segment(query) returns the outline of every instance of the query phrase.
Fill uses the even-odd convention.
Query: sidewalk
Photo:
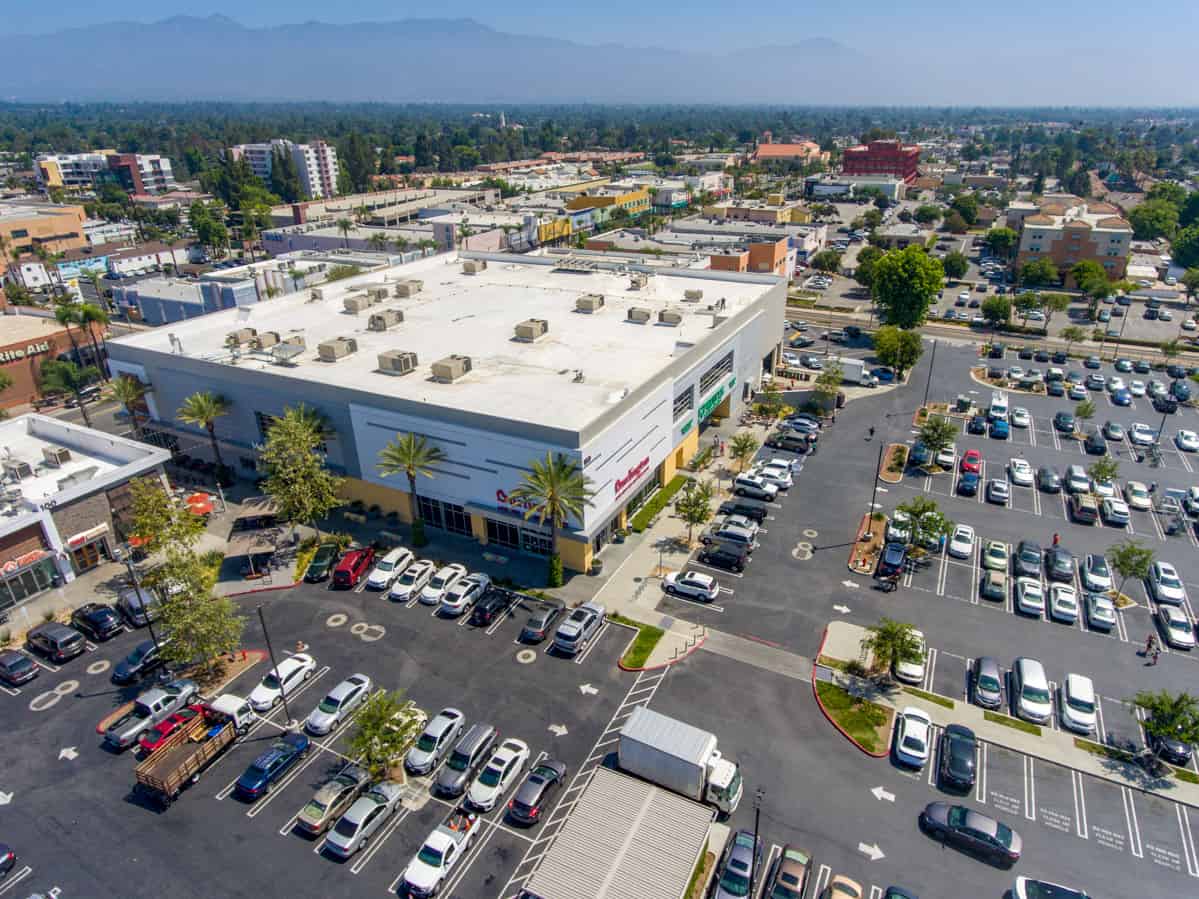
[[[1173,778],[1152,776],[1138,765],[1090,752],[1077,746],[1073,733],[1044,726],[1039,736],[991,720],[984,709],[964,701],[944,697],[953,704],[952,708],[923,699],[899,686],[884,687],[874,682],[846,675],[834,669],[819,666],[819,676],[837,683],[865,699],[897,710],[907,706],[915,706],[926,712],[934,723],[941,727],[956,723],[970,727],[980,740],[1119,784],[1199,808],[1199,785]],[[833,621],[828,625],[821,656],[840,661],[860,660],[867,664],[869,660],[859,645],[868,632],[865,628],[844,621]]]

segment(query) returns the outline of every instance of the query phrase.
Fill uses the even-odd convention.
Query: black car
[[[1099,356],[1095,355],[1090,355],[1084,361],[1084,367],[1088,369],[1097,370],[1101,368],[1101,360]]]
[[[1185,767],[1190,763],[1192,755],[1191,747],[1185,741],[1168,737],[1156,737],[1146,731],[1146,737],[1149,748],[1153,750],[1163,759],[1172,764]]]
[[[1051,468],[1044,466],[1038,469],[1037,480],[1040,490],[1047,493],[1060,493],[1062,489],[1062,482],[1059,474]]]
[[[1164,414],[1172,414],[1178,411],[1178,401],[1172,397],[1164,395],[1160,395],[1153,398],[1152,404],[1155,411]]]
[[[989,358],[996,359],[1000,359],[1004,358],[1005,350],[1004,344],[1000,343],[992,344],[989,351]]]
[[[749,519],[759,524],[765,521],[768,511],[766,506],[755,503],[734,500],[723,502],[718,511],[718,515],[739,515]]]
[[[1060,546],[1054,546],[1044,555],[1046,574],[1050,581],[1073,583],[1075,568],[1075,561],[1070,551]]]
[[[906,562],[906,546],[898,542],[889,542],[885,547],[877,567],[877,576],[882,577],[890,577],[902,573]]]
[[[1048,363],[1050,360],[1050,354],[1044,349],[1035,351],[1034,358],[1036,362],[1043,363]]]
[[[17,858],[15,853],[8,844],[0,843],[0,877],[5,877],[15,866]]]
[[[1030,540],[1023,540],[1018,543],[1017,549],[1013,557],[1013,569],[1016,577],[1039,577],[1043,558],[1043,553],[1039,544]]]
[[[162,667],[165,663],[160,648],[166,637],[156,643],[152,640],[141,641],[127,657],[115,666],[110,680],[115,684],[121,685],[131,683]]]
[[[1046,391],[1048,396],[1055,397],[1066,396],[1066,390],[1063,384],[1060,380],[1055,380],[1046,382]]]
[[[544,605],[531,615],[522,629],[520,636],[521,642],[532,643],[537,643],[543,640],[551,633],[562,610],[560,606],[554,605]]]
[[[510,599],[506,594],[496,591],[492,591],[486,595],[473,607],[470,619],[471,624],[483,626],[490,625],[495,619],[500,614],[509,606]]]
[[[1150,363],[1144,360],[1136,360],[1133,367],[1134,372],[1141,374],[1149,374],[1152,370]]]
[[[1034,352],[1032,348],[1027,346],[1022,346],[1018,353],[1018,359],[1027,361],[1033,359]]]
[[[1169,397],[1180,402],[1184,402],[1190,399],[1191,395],[1191,388],[1186,380],[1177,379],[1170,385]]]
[[[1056,413],[1053,419],[1053,424],[1056,430],[1063,433],[1073,433],[1075,426],[1075,418],[1073,414],[1064,410]]]
[[[124,630],[124,626],[120,617],[112,607],[99,603],[92,602],[79,607],[71,616],[71,624],[97,642],[109,639]]]
[[[736,550],[728,546],[713,543],[701,550],[697,557],[698,561],[710,566],[738,573],[743,571],[748,561],[748,553],[741,550]]]
[[[969,434],[984,435],[987,430],[987,423],[986,418],[982,415],[975,415],[968,421],[967,429]]]
[[[327,579],[339,559],[341,554],[339,544],[332,542],[326,542],[320,544],[308,565],[303,579],[308,582],[317,582]]]
[[[1084,442],[1084,448],[1086,453],[1094,455],[1105,455],[1107,452],[1107,441],[1097,429],[1088,433]]]
[[[1058,350],[1054,352],[1052,356],[1052,361],[1056,364],[1064,364],[1068,362],[1068,356],[1066,352]]]
[[[0,681],[14,687],[27,683],[37,677],[40,670],[39,666],[27,656],[14,650],[0,651]]]
[[[563,762],[547,757],[535,765],[507,805],[507,815],[513,822],[524,825],[532,825],[537,823],[545,812],[552,797],[562,786],[565,780],[567,769]]]
[[[1173,363],[1167,366],[1166,371],[1167,375],[1173,379],[1181,379],[1187,377],[1188,372],[1186,368],[1176,363]]]
[[[974,733],[967,727],[957,724],[952,724],[945,727],[940,740],[938,775],[941,786],[963,791],[968,791],[974,787],[976,776],[976,761],[977,741]]]

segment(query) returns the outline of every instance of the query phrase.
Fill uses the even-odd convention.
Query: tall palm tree
[[[89,429],[92,425],[82,395],[83,391],[99,377],[99,370],[94,366],[80,366],[68,361],[53,361],[42,364],[40,372],[41,385],[44,390],[71,394],[76,400],[85,424]]]
[[[121,375],[111,381],[108,394],[109,398],[121,404],[129,416],[135,438],[140,436],[140,425],[138,419],[138,415],[142,401],[147,389],[141,381],[131,375]]]
[[[541,526],[549,519],[551,530],[550,586],[561,586],[561,562],[558,550],[558,532],[572,516],[582,520],[585,506],[590,505],[595,492],[591,487],[592,482],[575,461],[563,455],[547,452],[545,459],[532,461],[532,471],[525,475],[522,483],[510,493],[510,498],[526,505],[525,520],[535,516]]]
[[[392,242],[397,251],[402,254],[410,247],[410,241],[406,238],[402,236],[395,237]]]
[[[343,234],[344,248],[348,249],[348,236],[350,232],[357,230],[357,225],[351,219],[342,217],[335,222],[335,227]]]
[[[389,243],[389,240],[384,233],[377,232],[370,235],[368,239],[368,243],[374,251],[381,252],[385,251]]]
[[[100,346],[96,340],[94,325],[106,326],[110,320],[109,314],[102,306],[96,303],[82,303],[78,309],[78,321],[85,331],[92,345],[94,363],[99,369],[103,380],[108,380],[101,354]]]
[[[71,326],[81,324],[79,310],[74,302],[60,297],[56,302],[54,316],[56,321],[65,328],[75,357],[79,359],[78,346]]]
[[[209,391],[201,391],[187,397],[177,411],[177,417],[183,422],[204,427],[209,435],[218,469],[223,469],[224,465],[215,433],[215,421],[229,413],[230,403],[222,396]]]
[[[409,433],[399,434],[379,451],[377,470],[383,477],[403,474],[407,477],[412,508],[414,539],[418,532],[423,536],[423,527],[420,516],[416,482],[417,475],[433,478],[432,467],[446,459],[445,453],[437,446],[428,442],[426,437]]]

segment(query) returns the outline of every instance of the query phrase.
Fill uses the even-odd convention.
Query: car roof
[[[355,689],[365,683],[365,675],[356,674],[344,680],[333,688],[327,696],[341,698]]]
[[[1090,678],[1082,675],[1071,673],[1066,676],[1065,685],[1070,694],[1084,698],[1094,698],[1094,693],[1093,684]]]

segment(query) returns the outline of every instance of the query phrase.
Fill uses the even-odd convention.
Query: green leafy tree
[[[1049,326],[1052,321],[1054,314],[1067,311],[1071,302],[1071,298],[1068,294],[1052,293],[1041,295],[1040,300],[1042,310],[1045,314],[1046,318],[1046,330],[1048,331]]]
[[[854,276],[855,281],[867,289],[871,288],[873,281],[873,272],[875,263],[884,255],[884,251],[876,247],[868,246],[863,248],[859,251],[856,261]]]
[[[94,366],[79,366],[70,361],[56,360],[43,363],[40,370],[41,387],[44,391],[70,394],[75,399],[86,427],[93,427],[82,395],[83,391],[100,378],[100,371]]]
[[[422,436],[411,433],[399,434],[379,451],[377,470],[382,477],[404,474],[408,480],[413,530],[413,544],[422,547],[426,542],[420,513],[416,482],[418,476],[432,478],[434,466],[444,461],[446,457],[442,450]]]
[[[941,260],[945,276],[953,280],[959,280],[965,275],[969,267],[969,262],[966,256],[958,251],[951,251]]]
[[[884,617],[878,623],[867,628],[868,634],[861,642],[862,649],[872,653],[877,666],[883,669],[885,679],[889,680],[894,669],[901,663],[918,663],[924,661],[924,651],[913,625]]]
[[[1168,238],[1173,235],[1178,226],[1179,208],[1166,201],[1149,199],[1134,207],[1128,214],[1128,219],[1133,228],[1135,238],[1141,240],[1152,240],[1158,238]]]
[[[1186,270],[1180,281],[1185,290],[1188,300],[1193,302],[1199,294],[1199,267],[1191,267]],[[1199,192],[1195,195],[1199,197]]]
[[[1095,403],[1091,400],[1083,400],[1076,405],[1074,414],[1076,419],[1080,424],[1080,431],[1083,423],[1093,418],[1096,410]]]
[[[941,512],[937,503],[928,496],[918,494],[908,501],[897,506],[896,511],[907,516],[910,523],[911,544],[924,547],[938,543],[952,533],[955,524]]]
[[[1189,194],[1180,209],[1179,224],[1182,228],[1187,228],[1194,224],[1199,223],[1199,190]]]
[[[283,519],[290,522],[310,524],[320,534],[318,522],[340,504],[339,493],[343,480],[328,471],[322,446],[329,435],[328,427],[316,412],[302,404],[296,408],[286,408],[282,416],[272,422],[266,436],[265,443],[259,447],[259,465],[266,473],[265,492],[273,498]]]
[[[1007,325],[1010,319],[1012,310],[1012,303],[1008,297],[995,295],[987,298],[983,302],[981,308],[981,314],[992,328],[1001,328]]]
[[[749,462],[757,451],[760,444],[751,432],[746,431],[735,434],[729,443],[730,457],[738,463],[738,472],[744,471]]]
[[[1066,352],[1068,354],[1072,344],[1086,339],[1086,332],[1081,326],[1072,325],[1063,328],[1059,334],[1059,337],[1066,342]]]
[[[915,365],[923,352],[923,344],[919,332],[897,328],[892,325],[882,325],[874,335],[874,344],[875,354],[881,364],[895,369],[897,378],[901,380],[905,372]]]
[[[924,322],[929,306],[943,284],[944,272],[939,260],[932,258],[918,246],[909,246],[904,249],[887,253],[874,263],[872,291],[884,322],[903,328],[915,328]]]
[[[925,204],[917,207],[913,213],[913,217],[919,224],[930,224],[938,220],[942,217],[942,212],[940,208],[933,205]]]
[[[969,224],[965,218],[956,210],[950,210],[944,219],[943,226],[945,230],[954,234],[965,234],[969,229]]]
[[[976,195],[964,193],[958,195],[950,204],[951,208],[958,213],[968,226],[973,226],[977,222],[980,204]]]
[[[812,267],[818,270],[828,272],[835,272],[839,270],[842,256],[842,254],[834,250],[824,250],[812,256],[811,263]]]
[[[401,764],[403,757],[419,735],[425,721],[411,702],[405,702],[401,691],[372,693],[355,717],[355,725],[349,741],[348,756],[359,760],[375,780],[385,779],[391,769]]]
[[[1019,236],[1016,231],[1006,227],[999,227],[988,230],[984,238],[984,242],[993,255],[999,258],[1006,259],[1011,258],[1015,251],[1019,241]]]
[[[1138,541],[1129,538],[1109,547],[1106,554],[1111,567],[1122,577],[1117,590],[1117,594],[1123,594],[1125,584],[1129,578],[1140,580],[1147,578],[1155,556],[1153,551]]]
[[[191,512],[186,505],[169,494],[159,478],[145,477],[133,479],[129,482],[130,494],[129,520],[131,530],[127,536],[138,536],[143,549],[150,554],[161,551],[184,552],[191,550],[205,530],[205,525],[202,519]]]
[[[1164,357],[1171,360],[1177,357],[1181,352],[1181,343],[1176,339],[1172,339],[1161,343],[1160,349]]]
[[[771,418],[777,417],[785,405],[783,394],[772,384],[759,391],[755,397],[755,402],[761,413],[765,416]]]
[[[1142,726],[1148,735],[1154,738],[1154,759],[1159,762],[1162,743],[1164,739],[1178,740],[1188,745],[1199,742],[1199,699],[1185,692],[1171,693],[1167,690],[1153,691],[1144,690],[1137,693],[1133,700],[1135,706],[1144,712]]]
[[[1162,181],[1153,185],[1146,193],[1145,202],[1163,202],[1177,209],[1181,209],[1186,201],[1188,196],[1186,188],[1179,184],[1166,181]]]
[[[155,576],[160,584],[171,584],[161,605],[160,627],[171,639],[163,648],[164,657],[177,664],[187,664],[199,661],[203,670],[210,669],[223,654],[231,653],[240,647],[245,622],[230,598],[212,595],[213,573],[194,552],[168,552],[166,561],[155,570]]]
[[[1199,267],[1199,221],[1196,221],[1179,232],[1171,244],[1173,262],[1186,268]]]
[[[222,396],[210,391],[201,391],[189,395],[180,406],[176,414],[179,420],[192,425],[203,427],[208,432],[215,461],[219,469],[224,470],[224,465],[215,431],[216,420],[229,414],[230,402]]]
[[[548,582],[551,587],[561,586],[563,580],[561,559],[558,549],[558,532],[573,517],[582,522],[585,507],[591,504],[595,494],[590,477],[584,474],[576,461],[561,454],[547,453],[544,460],[532,460],[532,470],[524,475],[522,482],[510,493],[513,499],[526,505],[525,520],[535,517],[542,526],[549,520],[553,551],[550,558]]]
[[[1014,306],[1016,310],[1021,316],[1024,325],[1027,326],[1028,318],[1029,314],[1041,308],[1041,300],[1039,295],[1035,293],[1018,294],[1014,301]]]
[[[78,305],[72,299],[60,296],[55,298],[54,311],[54,317],[57,323],[64,328],[72,347],[74,359],[80,358],[78,344],[71,326],[77,326],[81,324]]]
[[[688,481],[675,503],[675,511],[688,527],[688,546],[692,543],[694,527],[701,526],[711,519],[714,494],[711,482],[692,479]]]
[[[1019,274],[1021,283],[1027,286],[1046,286],[1059,284],[1061,277],[1057,267],[1051,259],[1044,257],[1039,259],[1026,262],[1022,267]]]
[[[835,362],[826,362],[823,369],[814,382],[813,392],[825,408],[834,408],[844,377],[842,366]]]
[[[1104,456],[1093,463],[1088,470],[1089,475],[1094,482],[1113,482],[1117,476],[1119,471],[1119,464],[1116,460],[1109,456]]]
[[[937,454],[953,445],[959,432],[959,427],[955,422],[945,416],[933,414],[928,416],[926,420],[920,427],[918,433],[918,438],[934,458]]]

